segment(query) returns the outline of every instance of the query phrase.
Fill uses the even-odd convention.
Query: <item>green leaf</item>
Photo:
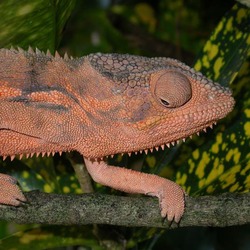
[[[24,0],[20,1],[12,0],[0,1],[0,12],[1,16],[0,23],[0,47],[18,46],[26,49],[30,46],[36,48],[46,51],[48,49],[53,53],[59,43],[62,34],[62,30],[72,11],[75,4],[75,0],[71,1],[62,0],[58,1],[54,0]]]
[[[233,112],[213,131],[204,136],[202,139],[208,141],[202,144],[197,140],[182,145],[179,152],[179,160],[175,165],[180,168],[176,176],[177,181],[180,185],[184,186],[188,193],[196,194],[215,193],[228,191],[233,192],[245,192],[250,190],[250,156],[249,152],[250,124],[249,120],[250,116],[250,99],[249,84],[245,84],[250,80],[249,62],[246,61],[249,55],[250,37],[249,27],[250,19],[250,10],[240,4],[236,4],[228,14],[223,18],[206,44],[201,55],[196,64],[196,69],[202,70],[211,78],[217,80],[225,85],[230,82],[233,90],[236,101],[236,105]],[[238,76],[235,80],[236,74]]]
[[[239,4],[236,4],[231,11],[226,14],[219,23],[210,38],[206,43],[202,51],[195,64],[195,69],[204,73],[208,77],[215,81],[217,81],[222,85],[226,86],[234,80],[238,73],[242,65],[246,60],[247,54],[249,51],[249,40],[250,24],[249,26],[250,18],[250,10],[244,6]]]

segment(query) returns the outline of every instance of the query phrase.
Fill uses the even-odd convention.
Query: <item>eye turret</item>
[[[182,74],[177,72],[170,71],[161,75],[158,79],[155,86],[155,94],[159,99],[159,100],[162,104],[163,105],[168,108],[174,108],[179,107],[183,105],[191,99],[192,93],[191,84],[188,78]]]

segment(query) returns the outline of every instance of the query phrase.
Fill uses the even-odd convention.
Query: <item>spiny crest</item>
[[[42,51],[37,48],[35,48],[35,51],[30,45],[27,51],[19,47],[16,48],[12,46],[11,47],[9,50],[13,52],[17,52],[21,53],[25,55],[29,54],[30,55],[41,57],[45,57],[57,60],[61,60],[70,61],[74,59],[73,57],[69,57],[67,53],[66,51],[63,57],[56,51],[54,57],[48,49],[46,53]],[[8,51],[6,48],[6,52]]]

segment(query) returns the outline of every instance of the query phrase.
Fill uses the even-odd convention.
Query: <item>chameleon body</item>
[[[159,197],[161,216],[178,222],[183,214],[185,203],[185,192],[174,182],[158,176],[139,172],[124,168],[107,165],[105,159],[116,154],[139,152],[162,148],[194,134],[214,124],[229,113],[234,105],[234,100],[231,95],[231,91],[208,79],[200,73],[175,59],[163,58],[149,58],[138,56],[114,54],[92,54],[77,59],[61,58],[58,54],[54,56],[39,51],[16,49],[0,49],[0,154],[3,158],[10,157],[39,154],[76,150],[82,154],[88,171],[95,181],[119,190],[131,193],[140,193]],[[24,202],[25,198],[12,177],[0,173],[0,203],[17,206]]]

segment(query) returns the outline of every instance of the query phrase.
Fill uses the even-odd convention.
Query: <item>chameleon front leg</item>
[[[124,168],[108,165],[103,161],[92,161],[84,158],[85,163],[88,171],[92,177],[94,181],[106,186],[122,191],[129,193],[133,193],[144,194],[158,197],[161,211],[161,215],[164,219],[166,216],[169,221],[173,221],[173,220],[177,223],[179,222],[184,212],[185,202],[185,193],[181,187],[175,183],[167,179],[152,174],[148,174],[136,171],[130,169]]]
[[[0,174],[0,204],[12,205],[13,206],[18,206],[22,204],[22,202],[25,202],[26,200],[25,196],[23,194],[19,188],[17,184],[17,183],[16,179],[8,175],[4,174]]]

